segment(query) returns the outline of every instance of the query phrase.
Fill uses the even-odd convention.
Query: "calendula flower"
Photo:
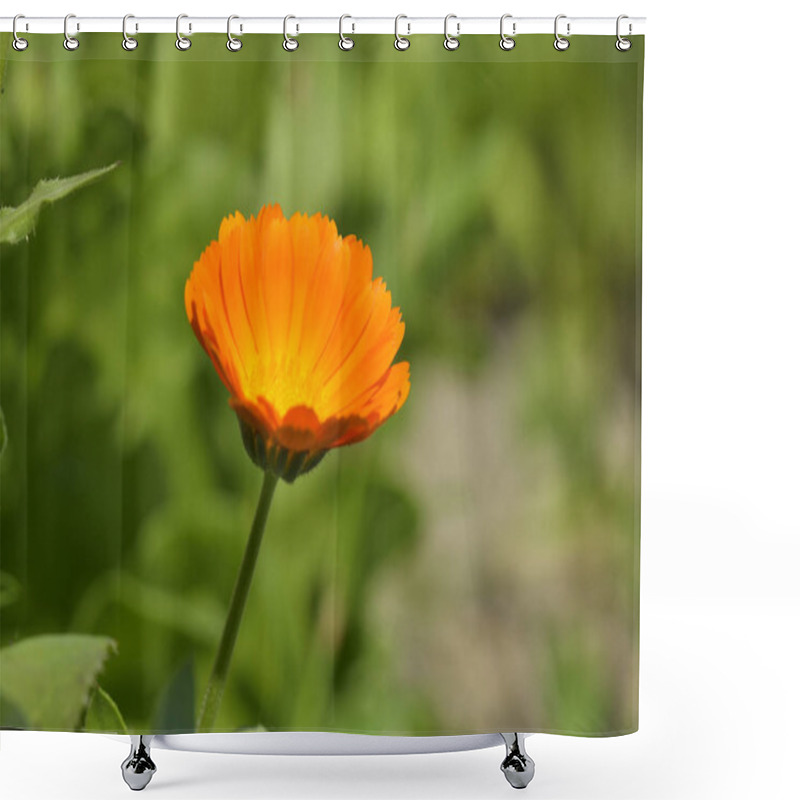
[[[186,310],[195,333],[230,394],[229,403],[239,417],[246,450],[255,463],[290,482],[317,464],[328,450],[365,439],[402,406],[409,393],[409,363],[392,363],[403,339],[404,325],[383,280],[372,276],[372,251],[354,236],[341,237],[334,222],[325,216],[296,214],[287,220],[278,204],[263,207],[257,217],[246,218],[238,212],[223,219],[217,240],[209,245],[195,264],[185,289]]]
[[[318,214],[311,216],[296,214],[287,221],[278,205],[263,207],[257,217],[246,219],[238,212],[222,220],[217,241],[212,241],[195,264],[185,288],[185,309],[194,331],[229,392],[229,403],[238,416],[247,453],[264,471],[262,489],[196,727],[199,732],[213,730],[276,485],[280,477],[290,482],[317,464],[328,450],[365,439],[402,406],[409,393],[409,363],[392,363],[404,336],[404,324],[382,279],[372,277],[371,250],[353,236],[341,238],[333,221]]]

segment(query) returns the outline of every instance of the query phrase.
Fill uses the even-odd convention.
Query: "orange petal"
[[[372,251],[354,236],[340,237],[334,222],[323,215],[295,214],[287,221],[279,205],[262,207],[257,216],[247,219],[238,211],[221,221],[218,238],[208,246],[195,264],[185,288],[185,309],[193,330],[230,394],[230,404],[245,424],[263,438],[267,455],[281,449],[280,464],[291,464],[284,451],[306,453],[302,463],[317,463],[326,449],[364,439],[404,404],[410,388],[408,363],[391,365],[402,342],[405,328],[399,309],[392,307],[392,297],[381,278],[373,279]],[[287,481],[298,474],[287,467]]]
[[[274,434],[278,442],[285,448],[295,451],[302,451],[319,449],[317,445],[319,440],[320,428],[319,420],[313,410],[304,406],[295,406],[287,412]]]

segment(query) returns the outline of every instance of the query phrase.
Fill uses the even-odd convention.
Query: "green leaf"
[[[0,407],[0,455],[1,457],[6,446],[8,437],[7,432],[4,415],[2,411],[2,407]]]
[[[0,650],[0,691],[24,716],[31,728],[43,730],[74,731],[79,725],[91,691],[108,655],[116,649],[116,643],[111,639],[97,636],[67,634],[63,635],[44,635],[24,639]]]
[[[67,178],[45,179],[40,180],[27,200],[17,207],[0,207],[0,243],[15,243],[26,237],[33,231],[41,208],[94,181],[116,168],[119,162]]]
[[[18,599],[21,593],[21,585],[17,579],[11,574],[4,572],[0,572],[0,608],[10,605]]]
[[[173,676],[161,695],[155,715],[153,729],[157,731],[167,731],[171,733],[189,733],[195,731],[195,684],[193,659],[188,659]]]
[[[28,725],[24,715],[17,706],[0,693],[0,727],[11,729],[26,729]]]
[[[87,710],[84,730],[88,732],[101,732],[127,734],[127,727],[116,703],[104,689],[98,684],[95,688]]]

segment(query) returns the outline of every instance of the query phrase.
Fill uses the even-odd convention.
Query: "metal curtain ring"
[[[68,31],[68,24],[70,19],[76,18],[76,14],[67,14],[64,19],[64,40],[63,45],[66,50],[73,51],[79,47],[79,43],[78,39],[70,35]],[[79,31],[79,24],[76,23],[76,31]]]
[[[232,21],[240,18],[236,15],[232,15],[228,17],[227,26],[227,38],[228,40],[226,44],[227,49],[231,52],[238,52],[243,46],[242,40],[232,35],[231,26]],[[243,30],[240,24],[240,32]]]
[[[176,48],[181,51],[187,51],[191,46],[191,40],[181,34],[180,25],[182,19],[188,18],[188,14],[179,14],[176,19]],[[191,22],[189,25],[189,32],[191,32]]]
[[[449,51],[455,51],[460,45],[460,40],[457,38],[460,34],[460,23],[456,22],[456,36],[451,36],[448,31],[448,23],[450,19],[457,19],[457,15],[453,14],[448,14],[444,20],[444,39],[443,46]]]
[[[283,29],[283,37],[284,35],[283,48],[288,52],[292,52],[298,49],[299,45],[298,39],[293,37],[288,34],[288,21],[297,19],[292,15],[288,15],[284,18]],[[296,31],[299,32],[299,27],[296,23]]]
[[[343,30],[343,24],[345,19],[353,19],[349,14],[343,14],[339,20],[339,42],[338,44],[341,50],[346,51],[352,50],[355,44],[353,39],[344,35]],[[351,23],[353,33],[355,28],[354,23]]]
[[[27,39],[19,37],[17,33],[17,23],[19,19],[25,19],[24,15],[19,14],[14,16],[12,24],[12,28],[13,40],[12,45],[15,50],[20,52],[26,50],[29,43]]]
[[[504,14],[500,19],[500,39],[499,44],[500,48],[506,51],[512,50],[515,46],[516,42],[513,38],[506,35],[504,29],[505,20],[513,18],[511,14]],[[515,23],[512,23],[512,36],[516,31]]]
[[[411,45],[410,39],[400,36],[399,31],[399,23],[401,19],[407,19],[406,15],[402,14],[395,17],[395,24],[394,28],[395,32],[395,38],[394,47],[399,51],[406,51]],[[408,33],[410,36],[410,24],[407,23],[408,27]]]
[[[628,15],[621,15],[617,18],[616,25],[616,34],[617,40],[615,45],[618,50],[624,52],[628,50],[632,47],[632,42],[628,39],[621,36],[620,29],[620,24],[623,19],[629,19]],[[629,23],[629,36],[631,31],[631,27]]]
[[[555,49],[559,51],[565,51],[571,45],[568,39],[564,38],[560,35],[558,30],[559,20],[568,18],[565,14],[560,14],[555,17],[554,28],[554,33],[555,37],[554,44]],[[567,35],[570,36],[570,24],[568,21],[567,26]]]
[[[136,18],[131,14],[127,14],[123,17],[122,26],[122,33],[123,37],[122,42],[122,48],[127,51],[132,51],[136,49],[138,45],[138,41],[134,38],[129,36],[127,33],[127,20]],[[138,30],[138,25],[136,27]]]

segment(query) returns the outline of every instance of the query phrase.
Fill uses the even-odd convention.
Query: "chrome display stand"
[[[129,755],[121,765],[123,779],[132,790],[139,791],[145,788],[149,783],[156,771],[156,766],[150,755],[150,747],[154,736],[140,735],[131,735],[131,749]]]
[[[534,777],[535,764],[525,750],[524,742],[526,733],[508,733],[453,736],[402,737],[331,733],[291,733],[267,732],[261,733],[152,735],[130,735],[131,752],[121,765],[123,779],[132,790],[140,791],[148,785],[156,771],[150,748],[203,752],[238,754],[303,755],[367,755],[438,753],[481,749],[505,743],[506,756],[499,767],[513,788],[524,789]]]

